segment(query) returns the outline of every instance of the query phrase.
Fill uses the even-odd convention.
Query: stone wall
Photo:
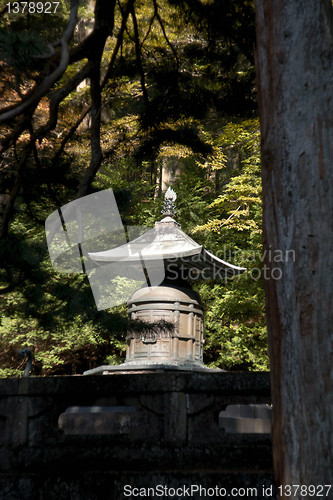
[[[262,493],[263,488],[270,488],[273,482],[270,434],[227,433],[220,425],[219,412],[232,404],[270,403],[269,373],[195,373],[170,371],[158,373],[116,373],[112,375],[14,379],[3,380],[0,384],[0,498],[8,500],[41,499],[62,499],[79,500],[136,498],[135,494],[131,495],[131,488],[151,488],[158,485],[168,489],[169,496],[143,490],[152,498],[185,498],[179,488],[192,487],[190,498],[203,498],[204,488],[257,488],[256,498],[273,498]],[[250,498],[241,494],[232,498]],[[178,495],[169,495],[178,489]]]

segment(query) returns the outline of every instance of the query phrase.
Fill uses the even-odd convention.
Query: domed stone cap
[[[143,287],[135,291],[132,296],[130,300],[134,302],[138,300],[148,300],[152,297],[157,300],[161,300],[165,299],[169,301],[186,300],[191,300],[197,304],[201,305],[200,295],[189,286],[186,286],[186,281],[183,286],[179,286],[178,283],[174,285],[172,282],[165,280],[158,286],[147,287]]]

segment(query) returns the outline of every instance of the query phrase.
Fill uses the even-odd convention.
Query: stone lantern
[[[147,275],[147,286],[135,291],[128,303],[128,311],[131,327],[127,335],[127,349],[125,363],[117,366],[104,366],[85,372],[85,374],[106,373],[122,370],[169,369],[182,370],[208,370],[203,363],[204,325],[203,327],[204,310],[199,296],[192,288],[190,282],[195,280],[220,279],[227,279],[242,273],[245,269],[226,262],[211,253],[183,232],[180,226],[174,219],[174,202],[177,195],[169,188],[166,193],[162,220],[155,223],[155,227],[131,242],[134,251],[128,252],[128,244],[103,252],[89,253],[89,258],[96,262],[104,263],[123,261],[125,256],[128,265],[135,266],[142,265],[151,271]],[[155,285],[148,280],[153,275],[152,270],[158,270],[159,282]],[[161,279],[161,264],[164,277]]]

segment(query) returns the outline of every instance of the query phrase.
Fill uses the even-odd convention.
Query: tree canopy
[[[248,268],[246,275],[228,284],[206,282],[195,285],[207,307],[205,360],[207,364],[228,369],[267,369],[268,364],[262,279],[260,163],[259,158],[259,133],[253,63],[254,15],[253,1],[198,0],[189,2],[184,0],[67,1],[61,0],[55,14],[9,13],[7,6],[2,11],[0,40],[1,70],[1,160],[0,199],[1,305],[0,344],[3,375],[19,375],[20,367],[15,353],[22,345],[32,347],[35,355],[33,374],[75,373],[104,362],[118,363],[124,355],[124,336],[128,327],[125,306],[97,312],[85,274],[63,275],[52,270],[45,243],[44,222],[49,214],[72,199],[110,187],[114,190],[124,225],[150,225],[160,218],[163,191],[170,183],[178,194],[177,219],[185,231],[225,260]]]

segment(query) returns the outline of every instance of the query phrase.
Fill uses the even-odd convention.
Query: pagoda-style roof
[[[180,226],[171,216],[166,216],[159,222],[155,222],[155,227],[139,237],[128,243],[106,251],[88,253],[88,257],[93,261],[101,265],[117,261],[126,262],[131,266],[140,265],[144,262],[149,262],[150,266],[156,261],[160,264],[162,258],[167,270],[172,264],[191,272],[189,277],[193,279],[215,279],[231,277],[244,272],[246,268],[239,267],[224,261],[211,253],[181,230]]]

